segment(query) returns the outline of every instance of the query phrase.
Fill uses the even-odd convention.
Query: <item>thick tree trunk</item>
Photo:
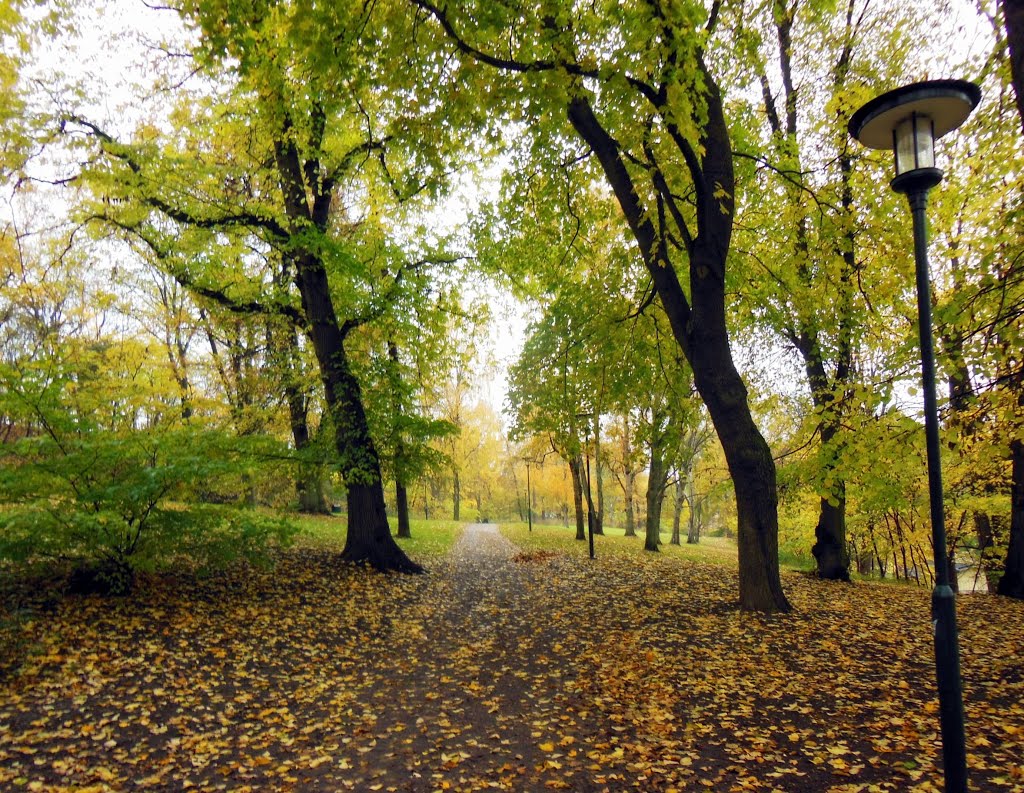
[[[725,270],[733,224],[735,179],[732,164],[732,148],[716,82],[699,57],[696,64],[706,87],[707,117],[702,130],[702,153],[682,147],[697,192],[697,235],[688,243],[689,300],[680,283],[665,235],[655,227],[655,218],[664,228],[663,214],[642,203],[617,142],[604,128],[584,95],[572,98],[568,111],[570,122],[596,154],[636,240],[676,338],[693,370],[696,387],[709,411],[723,449],[735,488],[738,520],[739,568],[739,598],[742,609],[761,611],[788,611],[791,607],[782,590],[778,558],[778,527],[776,467],[769,447],[755,425],[747,401],[747,391],[733,361],[728,337],[725,309]],[[667,203],[673,196],[662,186],[659,200]]]
[[[342,558],[355,562],[366,562],[378,569],[422,573],[422,568],[407,557],[392,537],[386,514],[379,455],[370,433],[359,383],[351,369],[344,345],[346,335],[356,325],[347,323],[343,328],[339,324],[324,263],[316,251],[295,246],[289,253],[307,322],[307,332],[317,359],[325,394],[325,400],[333,418],[338,465],[348,493],[348,529]],[[275,141],[275,158],[286,209],[294,235],[307,234],[313,229],[324,233],[329,225],[333,200],[333,182],[329,180],[306,185],[303,165],[293,140],[289,138],[290,124],[286,119],[280,138]]]
[[[349,561],[367,562],[377,569],[407,572],[422,572],[422,568],[408,558],[394,540],[387,520],[379,459],[369,429],[362,403],[360,386],[350,369],[340,333],[336,324],[311,321],[311,335],[320,365],[325,387],[326,401],[334,416],[336,446],[342,475],[348,494],[348,529],[342,557]],[[330,300],[324,275],[323,296]],[[304,302],[309,302],[304,291]]]
[[[1010,538],[1005,564],[1004,572],[997,589],[998,594],[1024,600],[1024,442],[1017,438],[1011,444],[1012,467]]]
[[[380,530],[388,526],[383,491],[378,483],[348,485],[348,530],[342,558],[356,562],[367,562],[377,569],[414,573],[422,572],[422,568],[410,560],[395,542],[388,529]]]
[[[573,497],[575,513],[576,527],[576,540],[587,540],[584,523],[582,470],[583,464],[581,456],[576,456],[570,459],[569,465],[572,481]]]
[[[845,485],[843,494],[833,499],[821,498],[818,522],[815,529],[815,543],[811,549],[817,563],[817,575],[822,579],[850,581],[849,567],[850,563],[849,553],[845,540],[846,535],[845,514]]]
[[[1019,0],[1001,0],[1000,5],[1003,12],[1012,82],[1017,103],[1018,111],[1024,130],[1024,4]]]

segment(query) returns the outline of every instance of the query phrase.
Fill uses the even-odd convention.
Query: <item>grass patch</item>
[[[535,523],[531,533],[526,523],[503,523],[500,528],[502,533],[514,543],[525,550],[552,551],[587,556],[589,552],[589,542],[575,540],[575,528]],[[737,567],[737,549],[735,540],[718,537],[706,537],[693,546],[684,542],[677,547],[668,543],[670,532],[663,532],[659,555],[670,558],[679,558],[691,561],[704,562]],[[634,537],[626,537],[622,528],[605,527],[605,535],[595,535],[595,556],[607,556],[620,557],[644,554],[644,538],[641,533]]]
[[[406,553],[415,559],[421,560],[428,557],[439,557],[448,553],[460,535],[464,524],[449,520],[421,520],[413,519],[410,526],[412,537],[407,539],[396,538],[399,544]],[[316,547],[341,550],[344,546],[347,523],[345,516],[341,515],[322,516],[292,515],[290,520],[302,530],[296,542]],[[390,522],[393,535],[397,529],[396,522],[393,518]]]

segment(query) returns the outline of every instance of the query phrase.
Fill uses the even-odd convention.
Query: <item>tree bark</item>
[[[624,507],[625,530],[624,535],[627,537],[636,537],[636,522],[634,506],[635,488],[635,473],[631,471],[627,471],[623,477]]]
[[[569,466],[572,479],[573,499],[574,503],[576,526],[576,540],[587,540],[584,523],[582,470],[583,464],[581,456],[577,455],[570,459]]]
[[[594,516],[594,534],[603,535],[604,501],[602,465],[602,447],[600,435],[601,431],[600,412],[595,408],[593,422],[594,444],[594,478],[596,486],[596,493],[597,501]]]
[[[663,458],[661,449],[652,443],[646,504],[647,512],[644,550],[655,552],[659,551],[661,528],[661,515],[666,485],[668,471]]]
[[[396,506],[398,527],[397,528],[397,536],[400,538],[411,538],[411,531],[409,501],[407,487],[400,480],[395,483]]]
[[[670,544],[675,545],[681,545],[681,532],[680,534],[682,507],[685,501],[685,486],[683,477],[681,471],[677,477],[674,487],[673,512],[673,520]]]
[[[688,531],[687,544],[698,544],[700,540],[701,524],[701,519],[703,510],[704,498],[698,499],[694,492],[694,486],[692,477],[687,481],[687,486],[689,510]]]
[[[590,462],[587,457],[581,465],[581,470],[584,488],[583,489],[586,503],[588,526],[592,528],[594,534],[600,534],[598,523],[598,515],[596,514],[592,490],[592,481],[589,468]]]
[[[1004,25],[1007,41],[1011,77],[1022,127],[1024,132],[1024,3],[1019,0],[1001,0],[1000,5],[1003,11]]]
[[[453,520],[457,522],[460,518],[461,488],[461,482],[458,470],[453,470]]]
[[[1016,438],[1011,444],[1012,468],[1010,536],[1003,576],[1000,580],[997,589],[998,594],[1024,600],[1024,442]]]

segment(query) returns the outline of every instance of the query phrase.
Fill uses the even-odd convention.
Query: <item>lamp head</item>
[[[877,149],[893,148],[896,174],[891,186],[899,192],[931,188],[942,180],[942,171],[935,167],[934,141],[961,126],[980,101],[982,91],[976,84],[962,80],[934,80],[904,86],[872,99],[854,113],[847,127],[851,136],[867,147]]]

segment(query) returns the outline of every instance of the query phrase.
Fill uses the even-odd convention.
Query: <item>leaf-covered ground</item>
[[[897,586],[828,584],[791,574],[784,579],[797,613],[766,618],[735,609],[736,574],[722,567],[645,554],[589,559],[549,550],[519,551],[492,527],[473,527],[427,577],[382,576],[338,563],[331,552],[307,548],[286,553],[274,573],[245,570],[207,581],[153,580],[128,599],[68,598],[26,628],[31,651],[21,669],[0,682],[0,790],[142,790],[465,791],[486,790],[936,790],[941,784],[927,592]],[[994,596],[971,596],[959,603],[972,790],[1024,790],[1024,606]]]

